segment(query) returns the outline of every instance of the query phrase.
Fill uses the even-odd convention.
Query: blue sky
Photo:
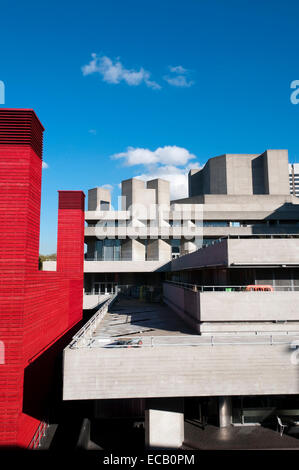
[[[119,190],[118,185],[121,180],[134,176],[171,175],[174,191],[181,192],[186,167],[202,165],[210,157],[224,153],[260,153],[267,148],[288,148],[290,161],[299,162],[299,106],[290,102],[290,83],[299,78],[299,3],[295,0],[172,0],[46,1],[1,1],[0,78],[6,85],[5,107],[34,108],[45,127],[44,161],[49,165],[43,172],[41,235],[40,252],[47,253],[56,251],[57,189],[87,190],[92,187],[108,184],[113,186],[114,202]]]

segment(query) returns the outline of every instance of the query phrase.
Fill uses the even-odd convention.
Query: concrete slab
[[[285,434],[282,436],[275,430],[259,426],[250,426],[236,427],[232,426],[224,428],[220,428],[212,425],[207,425],[204,430],[196,421],[190,420],[185,420],[185,437],[184,444],[190,448],[202,450],[278,450],[282,449],[289,450],[299,450],[299,439],[295,437]]]

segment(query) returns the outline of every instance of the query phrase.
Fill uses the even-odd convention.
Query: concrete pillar
[[[219,397],[219,427],[221,428],[230,426],[232,423],[232,408],[231,397],[227,396],[221,396],[223,397]]]
[[[111,195],[110,190],[104,188],[99,187],[88,190],[88,211],[94,211],[109,210],[111,206]]]
[[[183,398],[164,398],[162,399],[155,399],[147,400],[145,414],[145,443],[147,448],[178,448],[183,444],[184,438],[184,402]]]

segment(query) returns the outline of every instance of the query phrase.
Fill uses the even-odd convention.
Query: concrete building
[[[185,219],[188,227],[202,229],[197,240],[190,228],[188,243],[181,237],[178,256],[171,249],[174,227],[168,222],[168,236],[162,239],[162,230],[166,217],[156,225],[156,239],[147,241],[154,247],[146,247],[143,239],[145,222],[161,220],[156,215],[151,218],[145,210],[139,218],[140,236],[129,241],[125,232],[124,250],[114,251],[113,260],[97,259],[96,222],[102,220],[104,212],[98,213],[97,208],[104,200],[108,209],[109,197],[98,188],[91,191],[92,204],[86,214],[85,240],[88,246],[85,268],[85,291],[95,293],[95,284],[99,282],[98,293],[107,273],[118,287],[110,300],[116,303],[102,307],[95,315],[92,322],[75,337],[64,353],[64,400],[94,400],[95,416],[104,416],[106,400],[140,401],[144,420],[146,443],[152,447],[178,447],[184,442],[184,417],[192,406],[199,422],[217,422],[220,427],[255,425],[275,420],[277,414],[299,421],[299,383],[297,349],[299,342],[299,312],[297,308],[299,292],[299,201],[289,190],[288,153],[284,150],[268,150],[260,155],[225,155],[210,159],[203,169],[189,171],[189,198],[170,201],[166,182],[159,180],[145,183],[132,179],[122,183],[122,195],[127,198],[118,214],[108,211],[112,220],[127,221],[122,228],[131,229],[131,221],[141,197],[145,204],[165,204],[169,220],[175,222],[175,209],[190,208],[190,213]],[[163,306],[135,301],[135,289],[154,284],[163,284]],[[104,235],[104,227],[100,224],[100,235]]]
[[[174,257],[194,251],[202,241],[202,208],[200,204],[183,205],[170,203],[169,182],[161,179],[152,180],[145,183],[141,180],[132,178],[122,182],[121,206],[118,211],[111,210],[111,199],[109,191],[99,188],[88,190],[88,211],[84,214],[87,225],[85,229],[85,240],[87,247],[85,258],[85,292],[96,295],[114,292],[117,285],[139,283],[142,275],[146,273],[146,284],[151,279],[153,284],[160,282],[160,272],[165,271],[167,263]]]
[[[299,164],[295,164],[289,164],[289,176],[290,194],[296,195],[294,196],[298,197],[299,195]]]

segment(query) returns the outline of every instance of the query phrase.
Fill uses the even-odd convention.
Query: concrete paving
[[[294,436],[299,435],[296,431],[299,431],[299,427],[289,430],[293,435],[282,434],[282,436],[275,430],[260,426],[231,426],[223,429],[213,425],[208,425],[203,429],[196,420],[185,420],[185,428],[184,447],[202,450],[292,450],[299,450],[299,439]]]
[[[156,303],[147,303],[136,299],[126,298],[122,298],[113,304],[112,308],[98,326],[93,335],[94,338],[120,338],[142,334],[142,336],[149,336],[190,335],[197,334],[176,315],[169,307]]]

